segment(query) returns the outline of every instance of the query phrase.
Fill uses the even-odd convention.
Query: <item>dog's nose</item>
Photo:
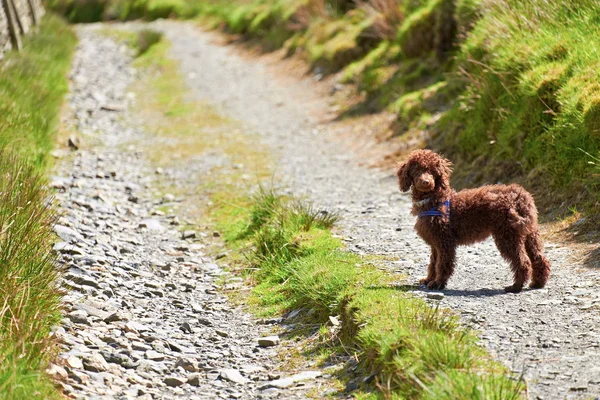
[[[431,185],[431,184],[430,180],[424,178],[420,178],[420,182],[423,186],[427,187]]]

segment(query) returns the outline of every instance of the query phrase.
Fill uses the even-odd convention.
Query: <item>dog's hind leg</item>
[[[550,264],[547,258],[542,254],[543,245],[537,231],[528,235],[525,241],[525,248],[532,265],[532,280],[529,286],[532,288],[543,288],[548,280],[550,273]]]
[[[526,252],[524,237],[514,232],[503,235],[494,234],[494,240],[501,254],[510,264],[514,279],[513,285],[505,287],[505,291],[515,293],[521,291],[524,285],[529,279],[531,275],[531,262]]]
[[[427,272],[427,276],[426,277],[419,280],[419,283],[423,285],[428,285],[430,281],[431,282],[435,280],[436,276],[436,266],[438,258],[437,254],[437,250],[436,248],[432,246],[431,249],[430,262],[428,266]]]

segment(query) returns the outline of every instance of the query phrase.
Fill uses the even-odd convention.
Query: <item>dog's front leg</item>
[[[427,285],[431,282],[435,280],[436,274],[436,266],[438,259],[437,250],[433,245],[431,248],[430,262],[428,266],[427,272],[427,276],[426,277],[419,280],[419,283],[423,285]]]
[[[435,268],[435,279],[427,284],[427,289],[441,290],[445,288],[448,280],[454,271],[456,255],[456,246],[452,243],[446,243],[441,244],[437,249],[436,258],[437,260]]]

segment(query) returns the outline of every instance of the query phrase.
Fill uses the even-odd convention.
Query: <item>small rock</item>
[[[196,372],[198,371],[198,367],[195,363],[188,359],[184,358],[180,358],[175,362],[175,367],[180,367],[189,372]]]
[[[147,350],[145,354],[146,358],[153,361],[162,361],[165,359],[165,355],[153,350]]]
[[[217,329],[216,328],[215,333],[218,335],[225,338],[229,337],[229,336],[228,332],[221,330]]]
[[[47,374],[55,379],[60,380],[65,380],[68,378],[68,374],[66,370],[62,367],[54,364],[51,364],[49,368],[45,369]]]
[[[221,379],[240,384],[245,384],[249,381],[248,380],[242,376],[240,372],[234,369],[221,369],[219,371]]]
[[[185,322],[182,325],[181,323],[180,330],[183,331],[185,333],[193,333],[193,331],[189,323]]]
[[[60,253],[74,255],[84,255],[84,252],[79,248],[72,244],[70,244],[66,242],[58,242],[53,246],[53,250]]]
[[[202,313],[204,311],[201,305],[197,303],[191,303],[192,311],[195,313]]]
[[[577,385],[575,386],[571,386],[569,389],[569,391],[576,392],[587,391],[587,386],[583,385]]]
[[[270,347],[278,345],[280,342],[280,338],[277,336],[270,336],[266,337],[260,338],[258,340],[258,345],[261,347]]]
[[[271,381],[259,387],[259,390],[264,390],[272,388],[276,388],[281,389],[288,388],[294,385],[295,384],[294,380],[290,377],[286,378],[278,379],[277,380]]]
[[[120,312],[117,311],[108,315],[105,319],[104,317],[104,322],[109,323],[121,321],[125,319],[124,315]]]
[[[187,383],[191,385],[192,386],[200,386],[200,382],[201,382],[200,378],[200,374],[189,374],[187,378]]]
[[[74,323],[84,324],[89,325],[88,316],[87,312],[86,312],[82,310],[77,310],[70,312],[66,317]]]
[[[68,146],[74,150],[78,150],[81,146],[81,142],[78,136],[74,135],[70,135],[67,141]]]
[[[259,390],[263,390],[271,388],[289,388],[297,383],[305,381],[315,379],[323,374],[319,371],[303,371],[290,377],[275,380],[267,383],[259,388]]]
[[[437,300],[441,300],[444,299],[444,294],[440,292],[430,292],[425,296],[429,299]]]
[[[84,369],[89,371],[96,372],[103,372],[109,370],[109,365],[100,353],[96,353],[91,355],[87,356],[83,359],[83,363]]]
[[[183,378],[170,376],[172,377],[166,377],[164,380],[164,382],[167,386],[172,387],[177,387],[182,385],[186,383],[187,380]]]
[[[80,233],[73,229],[62,225],[55,225],[53,229],[56,234],[65,242],[72,243],[78,242],[83,240],[83,236]]]
[[[142,221],[141,221],[138,226],[140,228],[146,228],[151,231],[162,231],[165,229],[164,228],[160,222],[161,221],[159,221],[155,219],[146,219]]]
[[[138,333],[151,331],[151,329],[145,325],[142,324],[134,321],[129,321],[125,326],[125,331],[128,332]]]
[[[212,327],[213,325],[213,323],[209,320],[205,318],[200,317],[199,319],[198,317],[198,322],[202,325]]]
[[[62,180],[56,179],[50,183],[50,187],[57,190],[64,191],[66,190],[66,186],[65,184]]]
[[[196,237],[196,232],[192,230],[185,230],[182,235],[182,239],[192,239]]]
[[[124,111],[125,109],[125,107],[123,105],[114,103],[107,103],[109,104],[105,104],[100,107],[102,110],[109,111],[117,112]]]
[[[104,350],[100,352],[100,353],[108,363],[112,363],[115,364],[120,365],[126,368],[128,367],[133,368],[134,364],[130,358],[127,355],[119,353],[114,353],[110,351]]]
[[[75,356],[72,356],[68,358],[67,361],[68,366],[69,366],[74,369],[83,369],[83,365],[82,360]]]
[[[69,373],[69,378],[70,378],[76,382],[85,385],[90,381],[90,376],[82,371],[74,370],[70,370]]]

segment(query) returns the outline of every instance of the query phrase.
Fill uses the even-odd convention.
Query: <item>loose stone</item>
[[[258,339],[258,345],[261,347],[269,347],[278,345],[280,342],[280,340],[278,336],[270,336],[266,337],[263,337]]]
[[[222,379],[239,384],[244,384],[248,382],[248,379],[244,378],[240,373],[240,372],[234,369],[221,369],[219,371],[221,379]]]

